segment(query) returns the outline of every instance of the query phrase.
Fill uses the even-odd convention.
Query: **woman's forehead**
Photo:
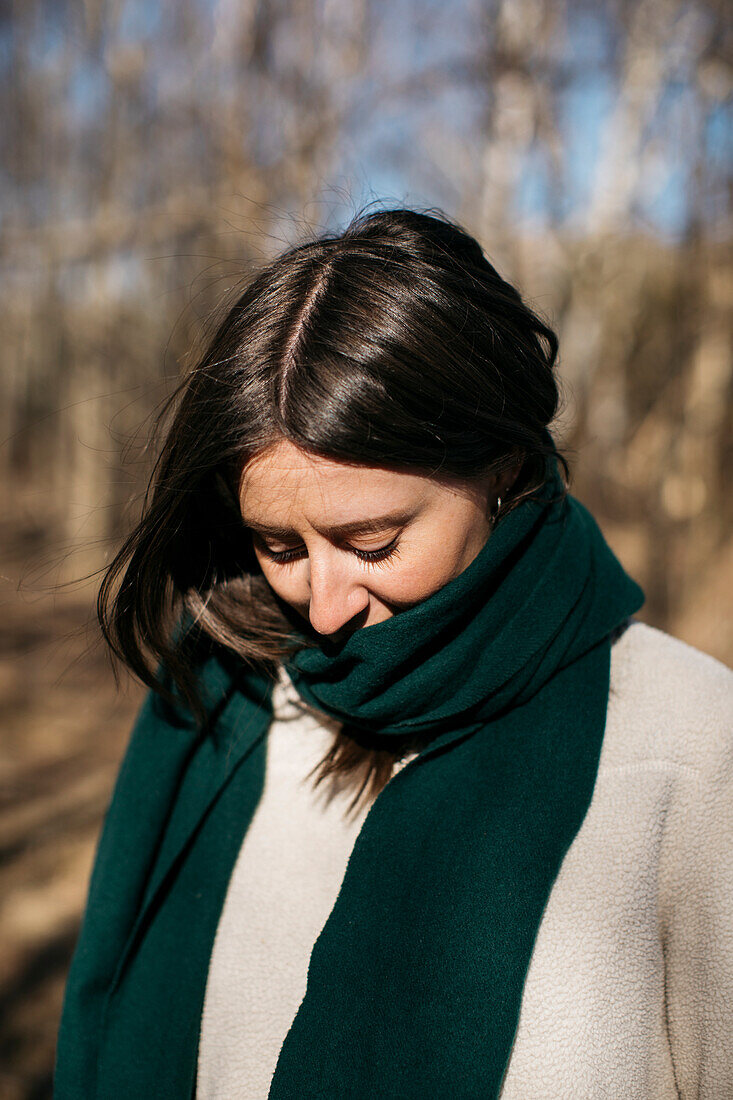
[[[343,525],[372,518],[382,518],[389,513],[417,509],[441,488],[438,482],[423,474],[399,471],[379,466],[355,465],[307,453],[287,441],[277,444],[248,463],[243,472],[240,488],[240,507],[246,523],[259,526],[288,522],[288,516],[301,512],[314,514],[327,526]]]

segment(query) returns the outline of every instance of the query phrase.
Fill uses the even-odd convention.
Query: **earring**
[[[492,525],[496,523],[501,506],[501,496],[497,497],[497,501],[495,510],[491,513],[491,519]]]

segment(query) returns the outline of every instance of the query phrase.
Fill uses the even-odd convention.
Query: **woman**
[[[303,242],[263,269],[224,317],[202,359],[183,384],[140,522],[103,579],[98,611],[111,648],[151,687],[134,730],[100,839],[83,926],[67,984],[56,1066],[56,1098],[343,1098],[717,1098],[733,1095],[733,803],[732,674],[720,662],[633,618],[645,598],[610,550],[590,513],[568,493],[567,466],[547,429],[557,410],[556,337],[488,263],[476,241],[447,219],[396,209],[356,217],[343,234]]]

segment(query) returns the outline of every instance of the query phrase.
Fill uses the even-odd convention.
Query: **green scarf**
[[[555,458],[548,460],[549,481],[539,498],[523,502],[497,525],[481,552],[461,574],[416,607],[356,633],[335,653],[304,646],[285,666],[305,700],[358,730],[384,735],[428,734],[429,742],[388,784],[373,803],[355,843],[336,903],[312,951],[305,996],[281,1048],[269,1100],[499,1097],[517,1026],[523,987],[547,897],[591,801],[604,732],[609,686],[611,633],[644,603],[644,594],[615,558],[591,514],[571,495],[560,502],[561,484]],[[200,1021],[211,949],[232,868],[262,790],[273,681],[221,654],[204,665],[201,682],[212,712],[204,734],[149,695],[136,724],[100,837],[84,920],[67,984],[57,1055],[55,1100],[127,1100],[151,1097],[184,1100],[194,1097]]]

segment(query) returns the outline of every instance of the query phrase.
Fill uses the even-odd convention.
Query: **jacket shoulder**
[[[611,671],[603,766],[625,766],[654,761],[684,768],[707,769],[712,758],[721,753],[726,756],[733,752],[733,671],[714,657],[659,629],[633,619],[631,624],[611,647]]]

